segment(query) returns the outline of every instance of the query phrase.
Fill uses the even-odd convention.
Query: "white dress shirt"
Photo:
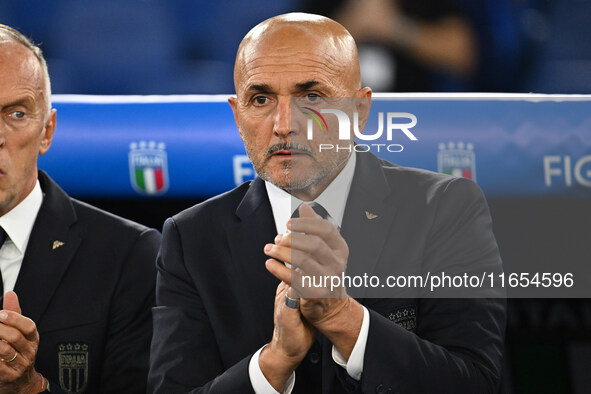
[[[2,276],[4,292],[10,291],[14,289],[33,227],[35,221],[43,200],[43,194],[38,179],[35,186],[28,196],[10,211],[4,215],[0,217],[0,225],[6,232],[8,237],[0,249],[0,269]]]
[[[357,158],[353,152],[344,168],[324,191],[314,201],[324,207],[329,215],[329,219],[337,228],[341,227],[347,199],[352,182]],[[295,210],[303,202],[269,182],[265,182],[266,188],[272,209],[278,235],[288,232],[286,224]],[[369,312],[363,307],[364,315],[360,333],[348,361],[342,356],[333,345],[332,355],[334,362],[346,369],[349,376],[356,380],[360,380],[363,369],[363,362],[369,328]],[[249,375],[255,394],[279,394],[264,377],[259,365],[259,357],[262,347],[252,357],[249,364]],[[293,389],[295,382],[295,371],[289,379],[282,394],[289,394]]]

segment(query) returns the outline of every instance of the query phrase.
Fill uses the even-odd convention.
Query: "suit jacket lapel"
[[[349,247],[349,257],[347,269],[347,274],[351,276],[358,275],[362,276],[366,273],[371,275],[383,249],[386,236],[391,225],[397,208],[393,201],[393,192],[386,180],[380,161],[372,153],[358,153],[357,160],[353,181],[347,201],[342,225],[341,232]],[[363,298],[366,292],[364,287],[349,289],[348,293],[355,298]]]
[[[235,213],[239,220],[228,232],[229,242],[232,258],[244,286],[244,293],[245,310],[254,311],[253,319],[258,322],[256,332],[252,334],[259,337],[265,342],[269,341],[273,326],[274,295],[279,282],[272,274],[267,271],[264,264],[268,257],[264,254],[263,249],[265,244],[273,241],[276,234],[276,228],[270,203],[265,188],[264,181],[257,177],[251,184]]]
[[[396,210],[393,197],[393,192],[387,182],[379,159],[368,153],[360,153],[357,157],[357,162],[353,181],[347,201],[341,231],[349,247],[348,275],[356,275],[371,274],[381,254],[388,231],[392,223]],[[267,258],[262,251],[266,243],[272,242],[276,234],[276,229],[270,204],[264,183],[260,178],[255,178],[235,212],[240,221],[228,231],[229,243],[233,260],[241,277],[247,285],[245,292],[248,296],[248,310],[256,311],[256,316],[261,323],[259,327],[272,328],[274,296],[279,281],[266,270],[264,263]],[[351,294],[354,298],[363,298],[365,291],[360,288]],[[261,330],[259,335],[263,335],[268,340],[267,330]]]
[[[30,318],[38,324],[74,255],[81,241],[79,235],[70,228],[76,221],[76,215],[70,199],[46,174],[40,171],[39,176],[42,189],[45,195],[31,234],[15,287],[15,291],[19,297],[19,301],[24,315]]]

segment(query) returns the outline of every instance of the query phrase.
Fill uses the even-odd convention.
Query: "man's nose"
[[[274,133],[281,137],[285,137],[293,133],[293,128],[291,116],[291,98],[284,98],[280,97],[278,100],[278,103],[275,115],[274,124]]]

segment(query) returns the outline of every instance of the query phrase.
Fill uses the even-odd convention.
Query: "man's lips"
[[[286,156],[305,155],[310,155],[308,152],[300,150],[278,150],[271,155],[274,156],[282,156],[282,157]]]

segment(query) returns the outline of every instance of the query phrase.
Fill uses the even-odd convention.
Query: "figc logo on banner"
[[[454,176],[467,178],[476,181],[476,162],[473,144],[471,143],[464,144],[463,142],[454,143],[450,141],[447,145],[443,143],[439,143],[439,151],[437,155],[438,168],[438,172]]]
[[[148,142],[144,141],[130,143],[129,159],[130,181],[134,190],[140,194],[152,196],[160,195],[166,192],[169,186],[169,181],[167,155],[165,149],[165,144],[161,142],[157,143],[153,141]]]

